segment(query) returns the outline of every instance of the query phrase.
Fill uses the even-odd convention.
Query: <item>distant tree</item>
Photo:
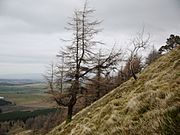
[[[167,39],[166,44],[167,45],[165,45],[161,47],[160,46],[159,52],[160,54],[164,52],[168,52],[178,46],[180,46],[180,37],[176,35],[176,36],[172,34],[171,34],[169,38]]]
[[[55,82],[56,86],[60,91],[62,94],[64,87],[65,73],[66,73],[67,67],[65,67],[65,61],[63,60],[65,60],[63,55],[59,55],[59,54],[56,56],[61,58],[61,62],[57,62],[59,63],[55,66],[57,66],[57,70],[55,74],[56,78]]]
[[[91,88],[94,88],[96,92],[96,99],[99,99],[100,97],[100,93],[106,90],[110,89],[110,90],[112,89],[114,84],[111,83],[111,79],[110,81],[109,79],[111,75],[111,71],[112,72],[118,69],[117,68],[117,67],[120,61],[122,61],[121,54],[122,56],[122,52],[121,50],[115,51],[114,47],[109,54],[102,53],[102,52],[100,49],[99,51],[92,61],[94,64],[95,69],[94,67],[93,73],[96,75],[91,79],[90,78],[91,84]]]
[[[126,80],[127,80],[131,77],[134,77],[134,79],[137,79],[136,74],[140,72],[143,66],[142,65],[141,57],[137,56],[134,56],[133,61],[130,57],[128,60],[125,65],[124,69],[122,70],[121,74],[124,75],[125,79]]]
[[[153,47],[146,59],[146,62],[144,62],[148,65],[149,65],[161,56],[158,51],[154,48],[154,45]]]
[[[118,71],[117,75],[114,77],[115,87],[119,86],[121,84],[127,80],[126,74],[124,70],[125,70],[125,69],[122,65]],[[125,65],[125,67],[126,67],[126,66]]]
[[[146,37],[144,34],[144,27],[142,31],[143,32],[138,33],[137,35],[132,41],[133,48],[128,51],[130,51],[130,55],[128,59],[128,60],[130,71],[134,79],[137,80],[136,71],[135,73],[134,65],[136,62],[134,61],[138,61],[135,59],[137,59],[139,51],[148,47],[146,46],[149,46],[150,42],[150,37],[149,33]]]
[[[44,77],[47,83],[47,85],[49,88],[48,89],[52,91],[54,90],[55,76],[55,67],[53,62],[50,64],[49,65],[47,68],[47,72],[44,74]]]
[[[28,129],[32,129],[34,127],[32,127],[34,122],[34,118],[28,118],[25,123],[25,128]]]

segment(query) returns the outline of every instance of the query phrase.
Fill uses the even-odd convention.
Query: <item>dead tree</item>
[[[93,81],[94,81],[93,84],[95,86],[96,92],[96,98],[99,99],[100,97],[100,93],[104,86],[104,88],[105,88],[109,87],[110,89],[109,84],[110,86],[110,80],[108,84],[107,81],[104,80],[108,80],[108,78],[113,71],[117,70],[117,66],[122,59],[121,58],[122,53],[121,50],[115,51],[114,47],[109,54],[102,53],[101,50],[99,52],[96,57],[95,57],[93,61],[94,61],[95,65],[94,66],[94,70],[93,68],[95,75],[95,77]]]
[[[94,21],[90,21],[92,20],[88,17],[95,11],[87,8],[87,3],[85,3],[83,10],[78,10],[74,12],[74,16],[68,24],[69,26],[65,29],[72,31],[72,39],[67,41],[70,41],[70,45],[66,46],[58,55],[58,57],[63,57],[64,61],[64,65],[66,68],[66,72],[62,75],[66,78],[60,81],[62,86],[62,83],[66,83],[67,85],[64,91],[64,92],[61,93],[56,90],[52,89],[51,92],[55,101],[56,101],[58,105],[68,107],[67,122],[70,122],[72,118],[73,112],[73,108],[76,103],[79,92],[81,94],[83,93],[82,88],[83,90],[83,86],[81,86],[82,82],[86,79],[86,75],[91,71],[92,71],[91,60],[94,54],[92,48],[100,42],[93,40],[95,35],[101,30],[96,28],[96,26],[101,22],[96,20]],[[59,69],[61,69],[62,71],[62,69],[61,65]]]
[[[147,36],[144,36],[144,27],[142,31],[143,32],[138,33],[137,35],[132,41],[133,48],[128,50],[130,51],[130,54],[129,58],[130,70],[132,75],[135,80],[137,80],[137,77],[135,72],[134,71],[134,64],[133,64],[135,60],[135,58],[139,57],[138,56],[138,52],[141,50],[146,48],[150,43],[150,37],[149,33]]]
[[[57,55],[57,57],[61,57],[60,62],[58,62],[56,66],[57,66],[57,70],[55,74],[56,78],[56,85],[59,89],[62,94],[63,90],[64,86],[63,88],[64,84],[63,86],[65,76],[64,75],[66,71],[67,68],[65,67],[64,62],[65,64],[64,60],[64,56],[62,55]]]
[[[55,67],[53,62],[50,64],[49,65],[47,68],[48,68],[46,73],[43,75],[47,83],[47,85],[49,90],[52,91],[54,90],[55,78]]]
[[[151,50],[146,59],[146,63],[145,61],[146,65],[150,65],[152,63],[162,55],[154,48],[154,45],[152,49],[153,50]]]
[[[141,57],[137,56],[134,56],[133,61],[132,61],[130,57],[127,61],[126,61],[124,69],[121,71],[121,75],[122,73],[125,77],[125,80],[127,80],[131,77],[133,76],[135,80],[135,77],[137,80],[136,74],[140,72],[142,68],[142,64]],[[133,68],[133,73],[132,71]]]
[[[66,40],[64,41],[69,41],[70,45],[66,46],[57,56],[63,59],[64,63],[65,70],[66,70],[63,74],[64,79],[61,83],[65,83],[67,87],[63,87],[63,92],[59,92],[58,90],[51,90],[51,94],[53,95],[53,98],[59,106],[66,106],[68,109],[67,120],[65,121],[70,122],[72,118],[74,105],[75,105],[78,98],[80,96],[83,94],[83,89],[85,89],[84,85],[89,78],[89,74],[92,73],[100,68],[104,70],[109,68],[116,63],[117,59],[116,59],[119,55],[119,53],[115,54],[112,52],[99,63],[95,64],[94,63],[94,58],[96,58],[96,54],[94,51],[93,47],[97,46],[99,44],[103,44],[102,42],[95,40],[94,39],[95,35],[102,30],[97,28],[97,26],[102,22],[97,20],[93,20],[90,18],[92,13],[95,11],[87,7],[87,3],[85,3],[83,10],[78,10],[74,12],[74,16],[68,24],[69,25],[66,29],[72,32],[72,39],[70,40]],[[61,69],[62,71],[62,68],[57,69],[57,70]]]
[[[65,75],[67,79],[68,80],[64,80],[71,86],[68,88],[68,92],[67,94],[63,94],[63,92],[60,96],[56,97],[55,95],[59,95],[57,93],[54,95],[56,103],[59,105],[67,106],[68,107],[67,122],[70,122],[72,118],[73,112],[73,108],[77,100],[77,95],[79,91],[79,82],[80,68],[80,64],[82,63],[79,63],[80,57],[80,34],[81,26],[80,28],[81,22],[79,12],[75,11],[77,12],[74,12],[74,18],[72,18],[72,22],[70,24],[69,22],[70,28],[68,29],[73,31],[74,38],[73,36],[72,44],[66,48],[66,50],[60,55],[62,56],[67,60],[65,63],[66,67],[68,67],[69,68],[66,74]],[[66,100],[66,104],[65,101],[64,103],[62,99]]]

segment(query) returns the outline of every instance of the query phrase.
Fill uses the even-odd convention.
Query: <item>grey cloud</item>
[[[1,0],[0,3],[1,7],[0,12],[0,16],[4,16],[10,19],[11,19],[12,24],[14,22],[19,22],[19,26],[23,23],[22,27],[18,27],[17,23],[17,27],[13,29],[9,29],[9,31],[14,32],[20,31],[20,32],[24,30],[27,33],[26,29],[30,28],[29,29],[29,32],[55,32],[64,30],[64,26],[66,25],[66,20],[68,16],[71,16],[73,9],[74,11],[74,6],[76,6],[76,0],[69,1],[65,1],[53,0],[54,1],[48,0],[35,0],[37,1],[29,0],[25,0],[27,1],[21,0]],[[24,29],[24,24],[28,26]]]
[[[138,25],[142,25],[142,23],[148,23],[152,26],[160,27],[158,29],[166,29],[177,26],[176,27],[180,28],[180,24],[175,23],[180,21],[178,15],[180,11],[178,4],[178,0],[118,0],[110,0],[112,1],[106,0],[89,0],[89,5],[97,10],[97,14],[99,18],[104,20],[103,27],[107,30],[122,30],[136,29]],[[73,0],[69,1],[61,0],[63,1],[56,0],[50,1],[52,0],[35,0],[37,1],[29,0],[1,0],[1,4],[0,15],[5,16],[10,18],[11,22],[15,22],[16,27],[11,25],[12,28],[8,31],[21,32],[23,31],[28,32],[58,32],[63,31],[65,26],[68,19],[72,14],[73,10],[82,6],[83,0]],[[9,20],[5,20],[6,22]]]
[[[166,0],[125,0],[127,1],[121,0],[113,0],[109,1],[105,0],[102,5],[106,5],[99,8],[98,12],[104,19],[104,26],[110,30],[118,30],[125,29],[129,31],[132,27],[136,28],[137,26],[138,25],[142,25],[143,23],[151,24],[149,25],[153,26],[159,27],[159,29],[168,29],[173,27],[177,27],[180,28],[180,17],[178,17],[180,10],[175,2],[177,0],[170,0],[172,1]]]
[[[22,64],[26,63],[33,64],[31,63],[36,64],[46,64],[50,61],[48,60],[50,56],[49,57],[47,56],[37,56],[39,57],[33,56],[35,57],[31,56],[21,56],[7,55],[0,55],[1,61],[1,63],[13,63],[17,64],[20,63],[24,63]]]
[[[9,70],[12,68],[8,68],[7,72],[21,72],[19,67],[24,68],[24,72],[35,72],[38,67],[42,70],[44,64],[53,59],[60,47],[64,45],[59,39],[62,38],[68,38],[69,34],[63,29],[67,25],[68,17],[72,16],[74,9],[82,7],[85,0],[0,0],[0,65],[4,68],[0,72],[5,72],[8,65],[17,65],[17,67],[11,71]],[[180,11],[180,0],[88,0],[89,6],[96,10],[94,17],[104,20],[100,27],[105,30],[96,37],[104,41],[111,46],[113,41],[117,41],[123,45],[145,26],[145,31],[150,33],[153,41],[156,46],[164,44],[166,39],[171,33],[180,34],[180,19],[179,15]],[[31,63],[29,67],[25,66],[29,63]]]

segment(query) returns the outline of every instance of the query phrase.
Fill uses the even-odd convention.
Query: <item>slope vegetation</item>
[[[158,135],[171,135],[180,134],[180,47],[163,56],[153,63],[137,76],[140,78],[136,81],[131,79],[120,86],[90,106],[84,109],[74,116],[72,122],[68,124],[63,123],[50,132],[48,135],[120,135],[151,135],[149,134]]]

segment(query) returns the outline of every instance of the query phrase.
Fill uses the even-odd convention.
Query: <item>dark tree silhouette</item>
[[[170,51],[178,46],[180,46],[180,37],[176,35],[176,36],[172,34],[171,34],[169,38],[167,39],[166,44],[167,45],[165,45],[161,47],[160,46],[159,53],[161,54],[165,52],[169,52]]]

